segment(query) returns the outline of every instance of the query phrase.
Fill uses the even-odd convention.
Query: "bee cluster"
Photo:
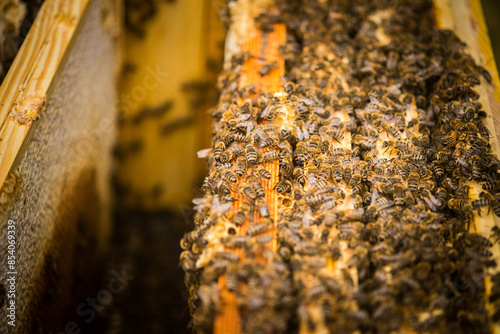
[[[487,206],[500,215],[498,170],[500,165],[490,146],[489,133],[484,123],[485,114],[473,88],[483,77],[490,82],[489,74],[464,52],[465,45],[451,32],[436,28],[432,16],[432,2],[428,0],[407,1],[293,1],[275,0],[276,10],[257,17],[267,32],[274,23],[283,22],[287,28],[287,43],[279,48],[286,65],[283,90],[274,94],[258,92],[255,86],[237,87],[242,66],[252,55],[246,53],[233,56],[230,70],[223,73],[219,81],[221,92],[220,103],[213,113],[215,119],[213,147],[199,154],[208,159],[211,172],[204,183],[205,198],[196,200],[195,229],[183,238],[181,262],[190,291],[190,305],[196,330],[210,331],[215,315],[221,306],[219,278],[223,276],[228,290],[235,293],[244,332],[280,333],[300,324],[313,332],[325,328],[330,332],[397,332],[406,329],[437,332],[488,332],[490,321],[500,321],[499,278],[493,275],[492,314],[488,313],[485,302],[485,268],[497,266],[492,257],[490,240],[469,230],[475,211]],[[483,182],[484,191],[478,200],[469,200],[470,182]],[[278,195],[278,215],[274,216],[270,192],[274,189]],[[268,75],[275,64],[263,63],[262,75]],[[269,245],[276,241],[275,250]]]

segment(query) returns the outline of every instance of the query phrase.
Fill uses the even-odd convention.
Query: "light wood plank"
[[[225,31],[217,15],[216,0],[188,0],[172,2],[156,2],[156,13],[143,26],[145,36],[139,37],[127,30],[124,31],[124,63],[134,69],[122,75],[119,87],[120,97],[119,105],[122,115],[118,144],[124,155],[119,161],[118,174],[120,182],[129,190],[123,199],[123,203],[131,207],[155,210],[168,208],[175,211],[179,210],[179,205],[187,205],[197,191],[195,187],[206,173],[206,164],[196,157],[196,152],[209,146],[211,131],[211,115],[206,111],[214,106],[203,103],[193,106],[192,101],[198,99],[206,91],[214,92],[217,75],[220,69],[214,71],[207,68],[207,61],[217,64],[222,62]],[[171,102],[172,106],[163,114],[156,117],[145,117],[140,121],[135,121],[146,108],[154,108]],[[207,88],[189,90],[184,87],[190,84],[202,84]],[[141,148],[133,152],[127,150],[133,142],[140,143]],[[151,77],[151,71],[158,71],[164,74],[155,81]]]
[[[485,67],[491,74],[493,84],[489,84],[482,78],[480,86],[474,88],[480,95],[479,101],[487,114],[486,124],[492,136],[490,140],[493,152],[498,156],[500,152],[498,139],[500,128],[500,83],[496,66],[481,6],[480,0],[434,0],[436,22],[439,28],[453,30],[460,39],[467,44],[467,51],[477,63]],[[490,210],[484,208],[480,214],[475,214],[472,228],[474,232],[489,238],[493,226],[500,226],[500,219]],[[469,195],[471,201],[479,198],[479,194],[483,191],[479,182],[470,182],[471,189]],[[487,276],[485,281],[486,295],[486,302],[490,313],[493,309],[488,300],[491,290],[491,280]],[[500,263],[500,248],[496,244],[491,250],[496,263]],[[493,333],[500,333],[500,324],[491,324]],[[492,275],[499,272],[499,268],[489,268],[488,273]]]
[[[256,91],[274,93],[280,91],[281,82],[280,78],[284,73],[284,61],[280,56],[278,50],[279,45],[284,44],[286,40],[286,30],[283,24],[275,25],[273,32],[265,33],[259,30],[253,24],[247,26],[248,31],[244,34],[248,37],[242,41],[241,52],[250,52],[253,57],[243,64],[242,74],[240,78],[239,87],[241,88],[251,84],[256,85]],[[214,322],[214,334],[231,333],[241,333],[241,324],[237,309],[236,297],[225,288],[225,278],[223,275],[219,282],[223,304],[222,310],[218,313]],[[260,166],[268,170],[271,174],[271,180],[262,182],[265,192],[265,196],[270,212],[270,217],[277,223],[278,213],[278,205],[279,196],[274,188],[279,180],[279,167],[277,161],[276,162]],[[258,74],[262,66],[262,60],[259,59],[265,59],[266,64],[273,61],[278,61],[278,68],[272,71],[269,75],[262,77]],[[277,247],[276,229],[274,227],[270,232],[273,237],[271,245],[267,245],[276,253]],[[245,235],[249,223],[248,219],[238,231],[238,235]],[[240,200],[234,203],[241,203],[245,200],[237,191],[233,191],[232,196]],[[243,261],[244,253],[240,252],[240,256]],[[239,205],[233,205],[235,211]],[[255,211],[256,219],[259,214]]]
[[[30,136],[30,130],[44,109],[57,74],[61,68],[78,28],[84,17],[90,0],[76,0],[71,2],[55,0],[47,0],[42,6],[31,28],[0,89],[0,187],[2,186],[9,172],[23,153]]]

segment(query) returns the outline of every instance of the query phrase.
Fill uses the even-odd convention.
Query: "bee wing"
[[[321,115],[325,113],[325,109],[322,107],[315,107],[314,109],[313,107],[313,112],[318,114],[322,114]]]
[[[330,122],[330,126],[338,127],[339,126],[342,124],[342,120],[340,118],[337,117],[333,118]]]
[[[311,209],[309,208],[305,213],[302,219],[302,222],[304,226],[310,226],[312,223],[312,219],[315,217],[313,217]]]
[[[203,198],[194,198],[192,201],[193,204],[198,205],[199,205],[203,203],[205,199]]]
[[[274,106],[270,104],[263,110],[263,112],[261,114],[261,118],[265,118],[268,117],[272,110],[273,110]]]
[[[219,199],[218,196],[214,196],[213,201],[212,199],[212,204],[211,208],[212,212],[219,216],[223,215],[224,213],[231,209],[232,205],[232,203],[230,202],[224,203],[222,204]]]
[[[228,203],[220,204],[219,206],[219,210],[218,210],[221,215],[230,210],[232,206],[232,203],[230,202],[226,202]]]
[[[382,106],[382,103],[376,98],[373,96],[368,97],[370,98],[370,102],[375,104],[379,106]]]
[[[300,127],[297,126],[296,128],[297,132],[297,137],[299,140],[303,140],[304,139],[304,135],[303,135],[301,130]]]
[[[303,137],[307,139],[309,139],[310,138],[309,133],[306,129],[304,124],[302,131]]]
[[[422,197],[423,199],[427,204],[432,211],[436,211],[436,207],[432,201],[428,198],[426,197]]]
[[[372,195],[370,205],[373,205],[378,198],[379,196],[378,190],[376,189],[374,189]]]
[[[239,121],[245,120],[243,121],[245,121],[249,119],[251,115],[249,114],[242,114],[240,115],[234,120]]]
[[[326,202],[321,205],[320,210],[323,211],[331,209],[335,207],[336,205],[336,201],[333,199]]]
[[[199,158],[204,158],[208,157],[210,153],[213,150],[210,148],[206,148],[208,149],[203,149],[197,152],[198,159]]]
[[[237,127],[246,127],[246,134],[247,138],[249,136],[251,132],[254,127],[253,122],[249,121],[250,122],[243,122],[238,124]]]
[[[309,174],[308,179],[309,187],[313,187],[315,186],[317,182],[316,183],[316,178],[313,173]]]
[[[259,128],[255,129],[257,130],[255,131],[261,140],[264,140],[268,138],[268,136],[263,129],[259,127]]]
[[[313,105],[314,103],[314,101],[310,99],[306,98],[300,98],[298,99],[306,105],[309,106],[309,105]]]
[[[247,122],[247,129],[246,136],[248,137],[253,129],[254,127],[254,123],[252,122]]]

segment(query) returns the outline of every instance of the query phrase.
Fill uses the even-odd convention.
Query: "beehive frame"
[[[498,78],[487,35],[479,1],[463,1],[457,2],[435,1],[435,17],[438,27],[453,30],[469,47],[468,51],[479,64],[485,66],[492,75],[495,86],[490,85],[486,87],[484,83],[478,90],[482,97],[480,101],[489,116],[487,121],[490,132],[495,134],[491,140],[494,152],[498,154],[498,143],[494,124],[498,115]],[[226,54],[227,58],[236,53],[247,50],[239,40],[243,37],[251,41],[254,37],[255,33],[252,27],[252,15],[259,11],[258,5],[249,9],[244,1],[240,1],[238,11],[241,15],[236,17],[228,36]],[[216,318],[215,325],[215,332],[240,332],[238,321],[234,319],[234,306],[228,306],[235,302],[224,290],[221,297],[227,301],[221,312]],[[492,226],[496,226],[497,217],[492,214],[485,216],[475,215],[473,230],[488,238]],[[476,199],[480,191],[477,185],[472,185],[472,190],[469,196],[470,201]],[[498,249],[493,249],[494,258],[498,260]],[[275,71],[271,74],[279,77],[279,72]],[[494,325],[493,331],[497,333],[498,327]],[[258,2],[265,7],[268,3],[264,2]],[[220,285],[223,290],[224,279]],[[486,289],[490,288],[486,281]],[[301,331],[308,332],[303,327]],[[269,45],[275,41],[268,41]],[[274,29],[280,29],[276,25]],[[253,72],[258,70],[254,67]],[[269,198],[273,197],[271,192]]]

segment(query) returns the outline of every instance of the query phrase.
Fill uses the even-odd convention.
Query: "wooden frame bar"
[[[16,166],[30,140],[37,119],[44,110],[53,85],[69,51],[80,24],[84,19],[90,0],[63,1],[59,0],[47,0],[42,6],[0,89],[0,187],[2,186],[10,170]]]

